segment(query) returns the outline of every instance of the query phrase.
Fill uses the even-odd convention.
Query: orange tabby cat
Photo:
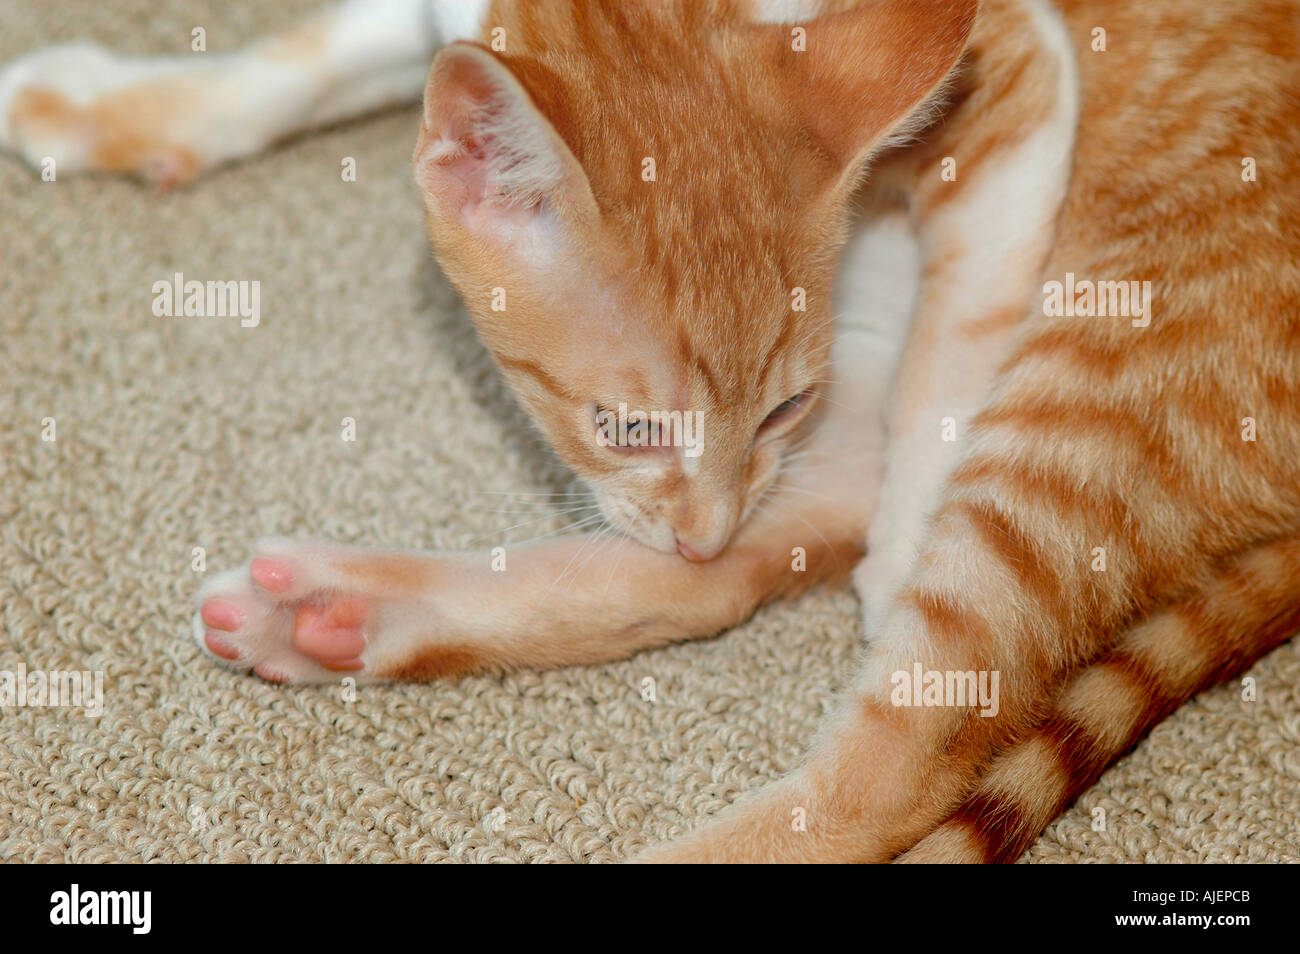
[[[0,73],[0,143],[26,155],[180,181],[294,130],[415,94],[432,45],[446,43],[428,74],[415,168],[436,253],[523,407],[592,491],[620,538],[573,537],[511,553],[509,573],[492,572],[489,554],[382,553],[326,544],[266,541],[249,565],[205,585],[194,634],[209,652],[272,680],[429,679],[491,669],[598,662],[731,626],[766,601],[851,574],[863,599],[867,644],[862,667],[800,770],[644,858],[661,861],[1009,860],[1157,721],[1203,687],[1241,670],[1300,626],[1300,273],[1300,198],[1283,184],[1300,174],[1300,43],[1295,0],[1131,4],[1110,0],[710,0],[347,4],[303,29],[213,66],[119,60],[97,50],[46,50]],[[618,563],[618,574],[554,585],[589,548]],[[608,436],[601,425],[620,404],[663,414]],[[238,92],[256,86],[282,106],[270,117]],[[697,413],[702,438],[689,454],[677,423]]]

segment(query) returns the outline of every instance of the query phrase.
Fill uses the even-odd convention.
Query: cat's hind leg
[[[0,149],[17,154],[34,167],[64,173],[95,171],[131,174],[166,187],[186,183],[207,169],[255,153],[296,132],[356,116],[396,103],[418,100],[434,50],[444,42],[477,35],[487,0],[349,0],[288,30],[232,53],[196,52],[176,56],[133,58],[118,55],[92,44],[61,45],[33,52],[0,67]]]

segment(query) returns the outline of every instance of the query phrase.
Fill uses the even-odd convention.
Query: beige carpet
[[[769,611],[717,640],[646,654],[618,665],[410,687],[366,687],[349,703],[334,688],[282,689],[210,665],[189,640],[193,546],[205,547],[209,572],[244,560],[250,540],[268,533],[398,546],[465,548],[516,522],[487,491],[543,491],[564,481],[503,391],[428,253],[408,166],[417,114],[404,110],[307,139],[163,197],[125,181],[77,178],[46,184],[11,160],[0,161],[0,615],[0,669],[104,669],[105,713],[96,721],[62,709],[0,709],[0,858],[8,860],[609,861],[683,829],[794,766],[856,656],[856,601],[848,594],[820,594]],[[1300,646],[1290,644],[1256,667],[1258,702],[1226,686],[1184,708],[1048,830],[1027,856],[1036,861],[1300,861]],[[193,26],[205,26],[210,50],[226,49],[293,16],[305,3],[4,0],[0,61],[49,42],[88,38],[141,53],[183,48]],[[180,270],[190,277],[261,280],[263,324],[246,330],[232,320],[153,317],[151,283]],[[359,182],[340,181],[341,157],[356,157]],[[357,442],[339,440],[341,418],[357,419]],[[641,700],[642,678],[657,681],[657,702]],[[45,417],[56,418],[56,442],[40,440]],[[1106,810],[1106,831],[1091,830],[1096,808]]]

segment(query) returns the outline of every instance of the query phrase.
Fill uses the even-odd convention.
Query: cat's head
[[[415,166],[435,250],[508,382],[550,443],[592,488],[609,522],[650,546],[700,560],[716,555],[778,474],[783,456],[809,427],[828,379],[832,325],[830,293],[850,195],[868,157],[932,96],[959,59],[973,21],[977,0],[879,0],[798,26],[738,21],[731,0],[636,5],[614,0],[511,4],[493,4],[504,53],[462,42],[443,49],[431,69]]]

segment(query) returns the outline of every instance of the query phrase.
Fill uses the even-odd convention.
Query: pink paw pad
[[[218,637],[210,632],[206,632],[204,638],[204,642],[207,647],[214,655],[227,660],[234,661],[240,659],[240,654],[238,650],[224,642]]]
[[[244,614],[238,607],[231,603],[216,599],[205,602],[201,610],[201,617],[204,623],[213,629],[231,632],[238,630],[244,623]]]
[[[324,668],[336,671],[349,671],[363,668],[360,656],[366,645],[366,640],[361,628],[367,618],[369,606],[366,600],[356,597],[344,597],[323,608],[309,605],[300,607],[296,614],[293,644],[298,651],[313,658]]]
[[[249,569],[252,580],[258,585],[272,593],[283,593],[292,587],[294,580],[292,569],[285,563],[272,558],[260,557],[252,560]]]

